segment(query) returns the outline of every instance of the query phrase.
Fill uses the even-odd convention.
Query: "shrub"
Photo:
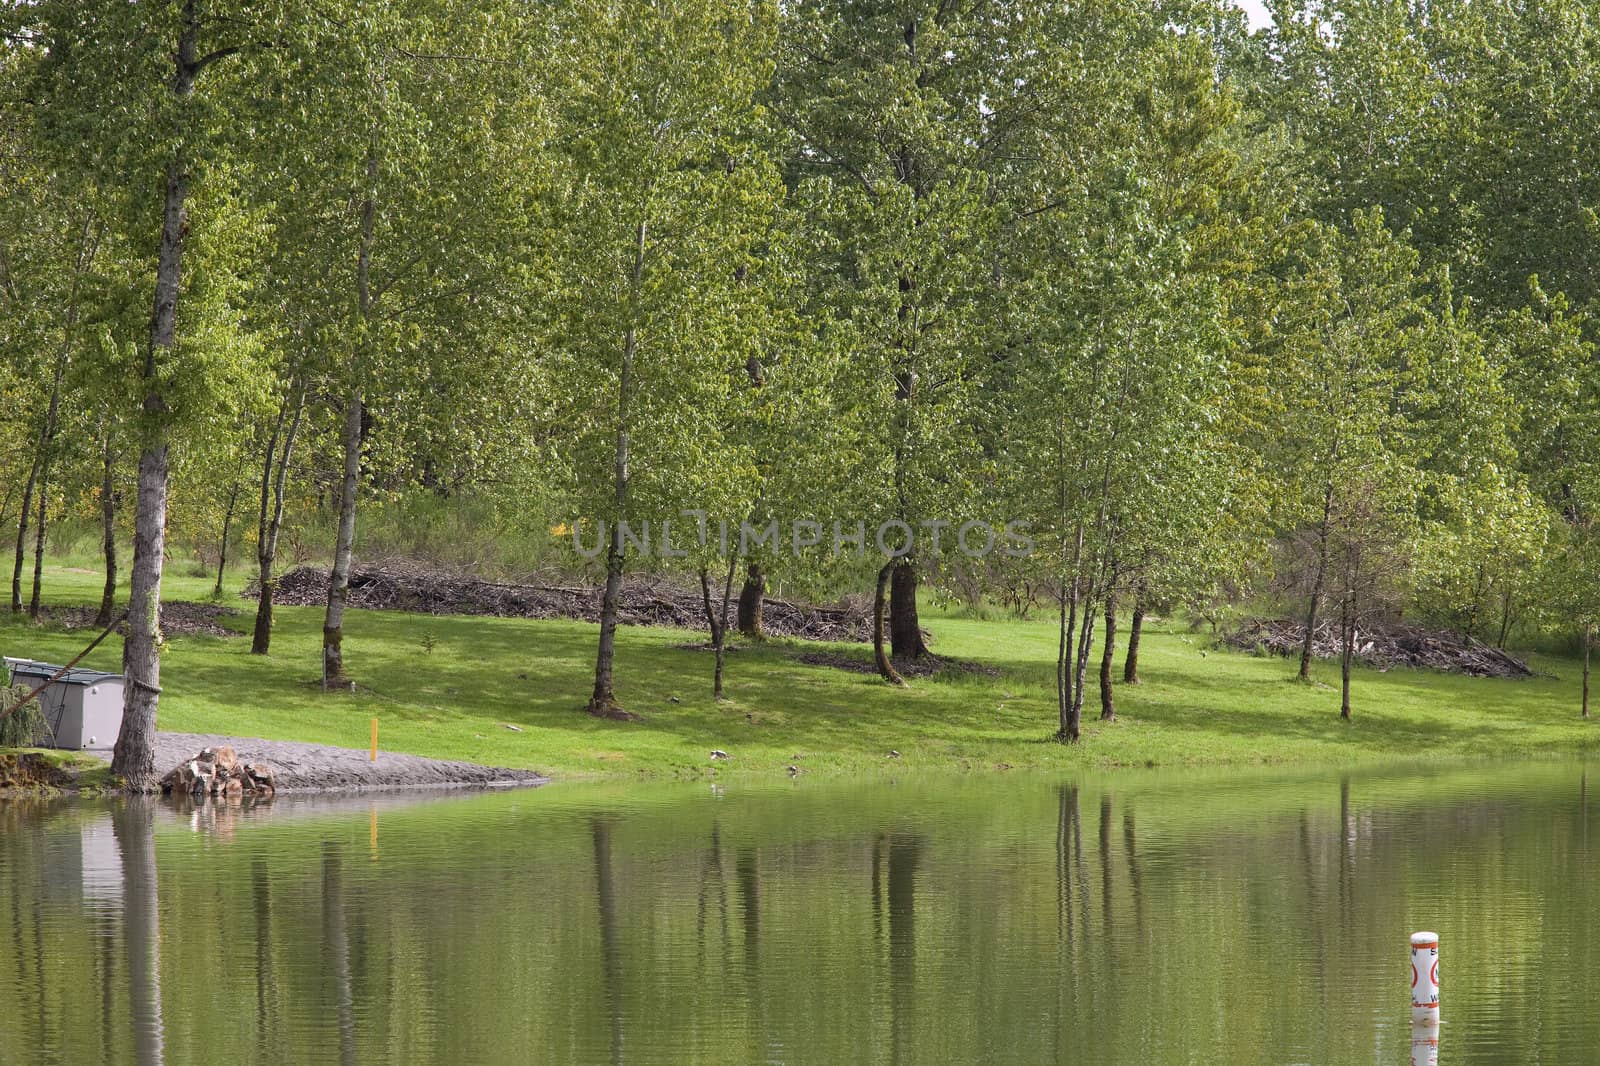
[[[0,747],[34,747],[49,739],[51,732],[37,699],[31,700],[24,706],[14,709],[32,690],[31,686],[19,684],[0,688]]]

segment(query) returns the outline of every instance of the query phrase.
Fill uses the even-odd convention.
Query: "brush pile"
[[[233,748],[232,747],[205,748],[167,773],[159,782],[162,793],[194,796],[271,798],[275,792],[275,778],[271,769],[240,763]]]
[[[1381,623],[1357,630],[1353,650],[1357,662],[1383,670],[1395,667],[1422,668],[1481,677],[1528,677],[1532,672],[1525,663],[1470,636],[1398,623]],[[1286,619],[1259,619],[1248,622],[1223,638],[1226,645],[1249,651],[1261,651],[1288,657],[1300,655],[1305,635],[1304,624]],[[1336,659],[1341,655],[1339,628],[1326,622],[1318,626],[1313,635],[1312,652],[1317,658]]]
[[[385,563],[351,570],[348,607],[436,614],[599,621],[602,590],[580,586],[493,583],[471,576],[402,564]],[[768,597],[763,603],[762,626],[772,636],[839,642],[866,642],[871,637],[869,610],[849,605],[826,607],[793,603]],[[637,578],[624,582],[619,613],[621,624],[694,629],[706,629],[701,591],[656,578]],[[319,606],[327,601],[328,570],[304,565],[284,573],[276,585],[274,603],[286,606]],[[253,598],[259,593],[252,587],[244,594]]]

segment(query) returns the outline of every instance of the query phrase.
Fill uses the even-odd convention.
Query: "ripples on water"
[[[1600,1027],[1593,1006],[1600,956],[1590,930],[1600,897],[1588,840],[1591,799],[1583,766],[1534,764],[1465,771],[1320,777],[1133,774],[1068,782],[1022,776],[919,779],[867,785],[801,781],[781,788],[577,787],[453,798],[287,799],[256,811],[115,803],[0,804],[0,1064],[18,1064],[717,1062],[1317,1063],[1411,1063],[1407,936],[1420,927],[1440,932],[1444,1014],[1439,1063],[1576,1064],[1600,1061]]]

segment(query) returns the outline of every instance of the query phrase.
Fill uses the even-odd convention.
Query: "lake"
[[[609,1063],[1410,1063],[1578,1065],[1600,1054],[1600,938],[1600,839],[1589,846],[1594,784],[1582,764],[1531,763],[1342,774],[1131,772],[1066,780],[1003,773],[844,784],[803,777],[777,785],[562,785],[500,794],[287,798],[253,809],[107,800],[0,803],[0,1064]],[[1439,932],[1443,1019],[1437,1050],[1412,1045],[1407,937],[1421,928]]]

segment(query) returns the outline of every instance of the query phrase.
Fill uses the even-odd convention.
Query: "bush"
[[[19,684],[0,688],[0,726],[0,747],[35,747],[51,738],[51,731],[41,709],[39,700],[35,699],[18,709],[14,709],[32,690],[31,686]]]

